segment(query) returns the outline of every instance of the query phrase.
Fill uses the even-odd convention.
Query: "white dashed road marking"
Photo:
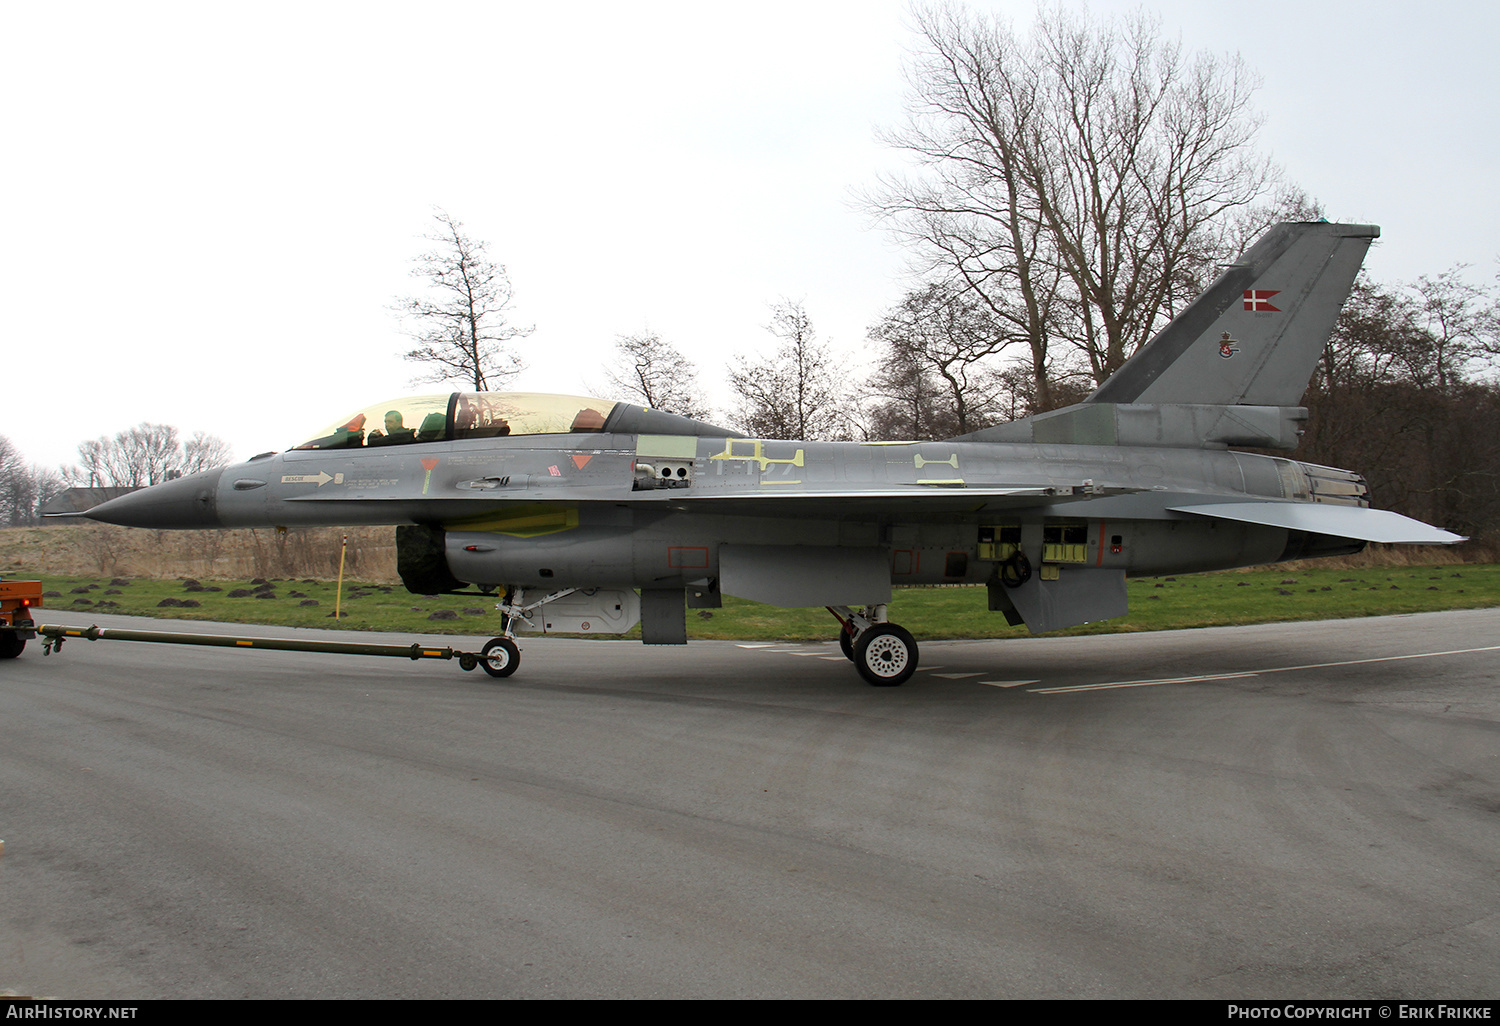
[[[1056,694],[1105,689],[1149,686],[1162,684],[1189,683],[1244,678],[1257,676],[1257,672],[1241,672],[1237,673],[1206,675],[1122,682],[1118,681],[1091,684],[1052,687],[1032,689],[1032,694]]]
[[[1464,649],[1418,653],[1321,663],[1269,668],[1259,670],[1153,679],[1114,681],[1087,684],[1065,685],[1028,689],[1030,694],[1048,695],[1171,684],[1185,684],[1249,678],[1265,674],[1361,665],[1405,660],[1500,651],[1500,645]],[[784,646],[773,643],[738,643],[737,648],[767,650],[781,654],[819,658],[826,661],[841,662],[848,661],[841,655],[830,655],[826,645],[813,648]],[[938,673],[944,665],[920,667],[921,672],[946,680],[962,680],[985,676],[985,671]],[[1011,688],[1042,683],[1038,680],[983,680],[976,683],[1003,688]]]
[[[1465,649],[1406,654],[1391,656],[1269,668],[1246,672],[1131,681],[1118,681],[1093,684],[1032,689],[1031,694],[1053,694],[1092,690],[1212,681],[1252,677],[1265,674],[1340,667],[1478,653],[1500,651],[1500,645]]]

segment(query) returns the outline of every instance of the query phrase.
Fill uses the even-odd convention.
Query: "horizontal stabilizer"
[[[1386,544],[1457,544],[1468,539],[1390,511],[1361,507],[1316,503],[1268,502],[1244,502],[1170,507],[1173,511],[1319,534]]]

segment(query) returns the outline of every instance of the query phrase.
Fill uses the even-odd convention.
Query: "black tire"
[[[855,659],[854,652],[854,645],[849,630],[840,630],[838,640],[840,649],[844,656],[851,661]]]
[[[873,686],[899,686],[912,676],[918,664],[918,647],[912,635],[898,625],[886,623],[874,625],[865,631],[854,644],[854,662],[861,676]]]
[[[462,670],[469,671],[476,669],[479,663],[478,657],[472,654],[465,653],[459,656],[459,664]]]
[[[27,640],[19,634],[9,631],[0,631],[0,658],[9,659],[19,657],[25,646]]]
[[[520,660],[518,647],[508,638],[496,638],[486,643],[481,652],[480,666],[492,677],[501,678],[510,676],[518,668]]]

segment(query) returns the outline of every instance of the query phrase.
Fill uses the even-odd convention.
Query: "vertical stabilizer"
[[[1317,223],[1282,223],[1272,227],[1187,308],[1135,354],[1085,401],[1092,403],[1129,404],[1198,404],[1296,407],[1300,402],[1371,241],[1380,235],[1375,225]]]

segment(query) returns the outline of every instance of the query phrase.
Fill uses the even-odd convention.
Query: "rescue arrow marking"
[[[314,483],[320,487],[329,481],[334,480],[334,478],[325,472],[320,471],[317,475],[290,475],[282,476],[281,483]]]

